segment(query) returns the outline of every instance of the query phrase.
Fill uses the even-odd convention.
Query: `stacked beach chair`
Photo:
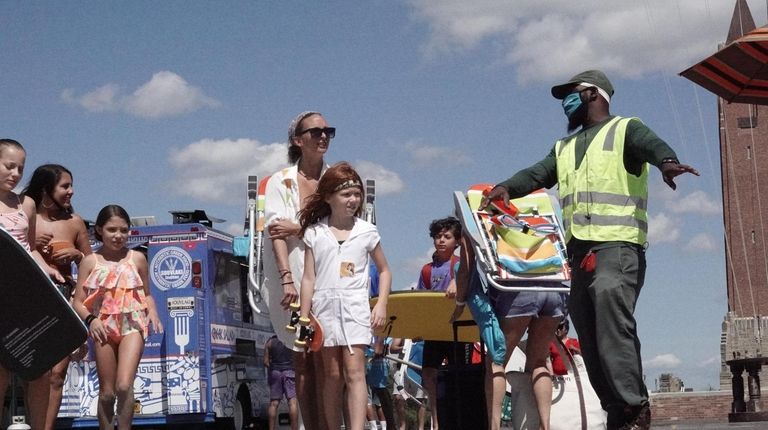
[[[505,202],[493,202],[486,211],[479,208],[484,193],[493,187],[489,184],[479,184],[470,188],[466,194],[457,191],[454,195],[456,211],[464,230],[472,241],[478,264],[489,286],[507,291],[568,291],[570,276],[563,233],[559,216],[560,209],[557,201],[543,190],[536,191],[524,197]]]

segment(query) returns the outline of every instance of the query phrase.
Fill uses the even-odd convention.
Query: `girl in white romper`
[[[346,397],[350,418],[349,429],[363,430],[367,400],[367,388],[365,378],[365,348],[372,340],[372,329],[383,327],[387,316],[386,308],[391,285],[391,274],[380,243],[380,237],[375,226],[359,218],[362,211],[363,187],[359,176],[349,164],[343,162],[330,167],[319,181],[318,188],[299,215],[301,228],[300,235],[306,244],[304,270],[300,294],[300,316],[307,319],[311,310],[323,328],[324,342],[321,352],[324,369],[322,402],[328,427],[336,430],[341,426],[343,389],[347,388]],[[369,307],[369,258],[373,259],[379,273],[379,299],[372,311]]]

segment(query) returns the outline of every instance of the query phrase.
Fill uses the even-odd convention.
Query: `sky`
[[[735,1],[681,0],[554,1],[524,0],[391,0],[303,2],[265,1],[0,2],[0,96],[1,135],[22,141],[28,152],[25,182],[36,166],[50,161],[67,166],[74,173],[76,212],[91,220],[105,204],[120,203],[133,216],[155,215],[160,223],[170,223],[170,210],[204,209],[209,215],[228,220],[217,228],[241,235],[246,207],[246,176],[265,176],[286,165],[287,128],[291,119],[303,110],[319,110],[337,131],[326,158],[328,162],[349,161],[367,178],[377,179],[376,210],[383,248],[393,270],[394,289],[411,289],[433,249],[427,228],[430,221],[453,213],[452,192],[483,182],[497,183],[544,157],[557,139],[568,134],[560,102],[551,97],[549,88],[586,69],[602,68],[614,85],[611,113],[640,118],[675,149],[681,161],[699,169],[702,177],[680,176],[677,191],[669,191],[655,168],[650,177],[648,273],[636,310],[647,384],[652,391],[660,373],[675,373],[692,389],[719,388],[719,347],[721,324],[727,310],[716,98],[677,74],[715,51],[727,34]],[[766,23],[766,3],[749,1],[757,26]]]

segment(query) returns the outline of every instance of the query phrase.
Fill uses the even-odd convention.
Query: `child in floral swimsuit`
[[[129,250],[125,259],[118,262],[110,262],[98,257],[95,266],[86,279],[84,286],[88,295],[83,304],[91,310],[91,314],[100,319],[108,334],[111,341],[118,343],[124,336],[137,331],[146,339],[148,323],[146,296],[143,288],[143,283],[133,260],[135,251]]]
[[[152,325],[158,334],[163,331],[147,280],[147,261],[144,255],[126,248],[130,218],[121,206],[111,205],[101,209],[96,221],[97,238],[104,243],[100,250],[83,258],[80,266],[73,307],[89,328],[90,335],[94,341],[93,347],[99,380],[99,398],[97,413],[100,429],[112,429],[116,402],[118,428],[131,428],[134,401],[133,386],[139,361],[143,352],[145,339],[148,334],[148,325]]]

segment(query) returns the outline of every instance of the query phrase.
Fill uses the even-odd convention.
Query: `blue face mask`
[[[583,103],[580,96],[580,92],[575,92],[566,96],[562,101],[562,106],[564,110],[565,115],[570,119],[571,117]]]

